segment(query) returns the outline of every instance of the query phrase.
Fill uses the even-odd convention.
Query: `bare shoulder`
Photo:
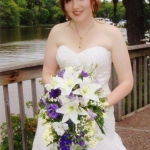
[[[126,49],[126,45],[123,35],[122,37],[122,32],[121,34],[120,29],[115,26],[104,23],[105,24],[100,24],[99,26],[99,30],[101,33],[103,37],[105,45],[109,47],[106,49],[109,49],[111,51],[119,49]]]
[[[119,28],[118,28],[115,26],[107,24],[104,25],[105,31],[108,31],[106,33],[113,37],[117,37],[115,36],[119,37],[117,36],[122,36],[121,32],[120,32]]]
[[[113,38],[113,40],[115,36],[116,37],[121,38],[122,36],[121,32],[120,32],[119,28],[118,28],[115,26],[102,22],[98,22],[98,31],[104,34],[105,37],[106,35],[109,39]]]
[[[58,46],[62,38],[62,34],[63,36],[65,32],[66,31],[69,24],[69,22],[64,22],[66,23],[61,23],[56,25],[51,29],[48,39],[48,41],[52,41]]]
[[[57,34],[55,35],[59,34],[59,36],[61,32],[65,30],[64,29],[70,24],[67,22],[63,23],[61,23],[54,26],[51,30],[51,34]]]
[[[107,24],[103,27],[106,29],[104,29],[106,33],[109,37],[112,43],[112,44],[117,43],[121,42],[119,43],[125,43],[125,41],[120,30],[120,29],[115,26]]]

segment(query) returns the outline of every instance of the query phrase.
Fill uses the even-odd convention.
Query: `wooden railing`
[[[27,150],[27,143],[25,127],[25,109],[24,102],[23,87],[22,82],[27,80],[31,80],[32,98],[33,108],[33,112],[34,116],[38,111],[37,102],[36,83],[36,78],[42,77],[41,76],[43,62],[42,60],[38,60],[40,61],[36,61],[27,63],[22,63],[14,65],[5,66],[0,68],[0,86],[3,86],[4,99],[5,105],[5,109],[7,128],[8,134],[9,150],[14,150],[12,133],[11,119],[10,116],[10,103],[11,99],[9,98],[8,85],[12,83],[17,83],[18,89],[16,89],[16,93],[18,90],[19,104],[20,110],[21,126],[22,134],[23,150]]]
[[[134,86],[132,92],[127,96],[120,102],[115,106],[115,115],[116,121],[120,121],[120,120],[125,118],[133,114],[138,110],[150,104],[150,45],[137,45],[133,46],[129,46],[128,48],[130,56],[132,67],[134,79]],[[112,87],[114,88],[117,86],[118,82],[117,78],[114,72],[116,71],[113,68],[112,70]]]
[[[25,109],[24,102],[23,87],[22,82],[27,80],[31,80],[32,99],[33,107],[33,115],[37,114],[38,110],[37,101],[36,79],[41,77],[42,66],[43,64],[43,60],[38,60],[40,61],[35,61],[26,63],[22,63],[18,64],[0,67],[0,86],[3,86],[4,99],[5,109],[6,119],[8,134],[9,150],[14,150],[13,142],[11,121],[10,114],[10,103],[11,99],[9,96],[8,86],[12,83],[17,83],[17,87],[16,92],[18,91],[19,103],[21,120],[22,136],[23,146],[23,150],[27,150],[27,143],[25,127]],[[137,46],[132,46],[128,47],[132,65],[134,78],[134,87],[131,93],[125,98],[115,106],[115,115],[116,121],[119,121],[124,118],[128,115],[149,104],[150,104],[150,45],[135,45]],[[114,69],[112,66],[112,75],[110,81],[110,88],[113,90],[118,84],[118,82],[116,74]]]

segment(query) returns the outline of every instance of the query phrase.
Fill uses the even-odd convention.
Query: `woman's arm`
[[[43,84],[46,84],[50,82],[50,77],[51,75],[55,75],[58,68],[58,65],[56,59],[57,43],[56,45],[57,30],[57,26],[55,26],[51,31],[47,40],[46,48],[44,58],[43,69],[42,74],[42,78]]]
[[[117,75],[119,80],[119,84],[112,92],[107,98],[107,101],[109,104],[111,106],[117,103],[121,100],[127,95],[128,95],[131,90],[132,90],[133,86],[133,78],[131,66],[130,59],[126,45],[123,37],[119,30],[120,29],[116,29],[118,28],[113,27],[112,34],[112,59]]]

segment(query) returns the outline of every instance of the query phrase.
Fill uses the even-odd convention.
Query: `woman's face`
[[[91,17],[92,17],[92,13],[91,0],[66,0],[65,7],[65,9],[70,18],[77,22],[84,21],[86,18]]]

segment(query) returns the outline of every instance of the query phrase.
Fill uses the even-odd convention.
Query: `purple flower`
[[[88,77],[88,73],[84,72],[84,70],[82,70],[81,75],[83,77]]]
[[[84,137],[85,134],[82,130],[81,135],[81,137]]]
[[[82,147],[85,145],[84,138],[84,133],[85,132],[81,131],[80,135],[76,135],[73,141],[74,144],[78,144],[81,148]]]
[[[82,148],[83,147],[85,143],[83,139],[82,138],[79,142],[79,144]]]
[[[60,114],[55,111],[58,109],[58,105],[56,104],[50,104],[49,106],[48,104],[47,110],[48,116],[53,119],[56,119],[59,115]]]
[[[67,98],[72,99],[74,98],[74,96],[72,92],[68,95],[70,96],[67,96]]]
[[[46,106],[46,104],[45,100],[41,99],[40,100],[41,104],[44,106]]]
[[[94,79],[93,83],[99,84],[100,83],[98,79]]]
[[[58,76],[63,78],[63,77],[65,70],[61,70],[58,74]]]
[[[82,97],[78,97],[78,99],[82,107],[84,107],[84,98]]]
[[[97,114],[93,112],[90,110],[88,111],[89,117],[88,119],[92,121],[93,121],[96,116],[97,118]]]
[[[70,138],[69,134],[63,134],[65,135],[61,136],[59,144],[60,148],[60,150],[70,150],[70,149],[69,145],[73,142],[70,140]]]
[[[49,93],[50,98],[55,98],[59,96],[60,94],[61,96],[61,91],[58,87],[57,89],[52,89]]]
[[[70,147],[68,146],[64,146],[63,148],[62,146],[60,150],[70,150]]]
[[[66,123],[70,126],[72,123],[71,119],[70,121],[69,119]]]

